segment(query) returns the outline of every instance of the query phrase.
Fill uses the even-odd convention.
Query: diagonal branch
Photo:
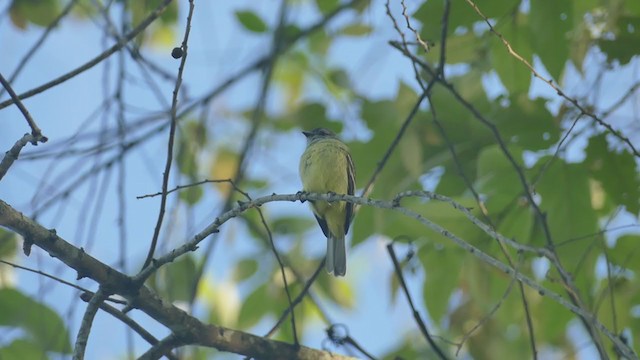
[[[31,133],[33,137],[32,141],[35,146],[39,142],[43,143],[47,141],[47,137],[43,136],[40,129],[37,125],[24,105],[18,96],[14,91],[9,82],[0,73],[0,82],[9,94],[11,98],[19,109],[22,114],[26,120],[32,131]]]
[[[4,177],[16,159],[17,160],[21,151],[26,145],[28,143],[34,141],[34,135],[27,133],[19,140],[14,144],[10,150],[5,153],[5,155],[0,162],[0,181]]]
[[[76,340],[73,356],[73,360],[80,360],[84,359],[85,352],[88,339],[96,313],[103,301],[107,298],[108,294],[102,286],[101,286],[95,294],[91,298],[88,304],[84,315],[81,324]]]
[[[197,345],[215,348],[221,351],[231,352],[257,358],[335,359],[339,360],[351,358],[303,346],[290,344],[257,336],[252,334],[215,325],[207,325],[161,298],[147,286],[136,287],[129,277],[96,259],[82,250],[77,248],[56,234],[54,230],[48,230],[14,209],[0,199],[0,226],[4,226],[29,239],[36,245],[77,271],[80,277],[88,277],[99,283],[101,287],[126,298],[134,308],[140,309],[173,332],[181,336],[184,345]],[[289,195],[293,199],[297,195]]]
[[[393,243],[387,244],[387,249],[392,260],[396,274],[399,279],[402,288],[408,301],[414,317],[415,321],[416,321],[421,332],[431,347],[440,359],[446,360],[447,358],[440,348],[437,345],[430,334],[422,318],[417,310],[414,305],[403,275],[402,274],[402,270],[399,263],[397,258],[393,247]]]

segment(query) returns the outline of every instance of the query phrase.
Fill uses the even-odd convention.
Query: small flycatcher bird
[[[355,187],[355,171],[352,159],[347,145],[340,141],[334,133],[324,128],[317,128],[311,131],[302,131],[307,139],[307,146],[300,160],[299,171],[303,186],[303,190],[307,192],[344,194],[353,195]],[[346,202],[311,201],[312,210],[324,234],[327,238],[326,270],[336,276],[344,276],[346,272],[346,253],[345,236],[348,231],[353,213],[353,204]]]

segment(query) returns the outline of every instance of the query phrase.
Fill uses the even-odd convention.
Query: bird
[[[310,131],[302,131],[307,140],[307,146],[300,159],[299,172],[304,192],[345,194],[353,195],[355,187],[355,169],[348,146],[337,137],[335,133],[325,128],[317,128]],[[352,203],[342,201],[332,202],[313,200],[311,204],[311,208],[322,231],[327,238],[327,248],[325,265],[327,272],[336,276],[344,276],[346,272],[346,250],[345,237],[348,232],[354,208]]]

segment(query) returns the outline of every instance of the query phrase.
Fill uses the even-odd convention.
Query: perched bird
[[[303,186],[303,190],[307,192],[344,194],[353,195],[355,186],[355,171],[352,159],[347,145],[340,141],[334,133],[324,128],[317,128],[311,131],[302,131],[307,139],[307,147],[300,159],[299,171]],[[353,213],[353,204],[346,202],[311,201],[312,210],[324,234],[327,238],[326,270],[336,276],[344,276],[346,272],[346,255],[345,236],[348,231]]]

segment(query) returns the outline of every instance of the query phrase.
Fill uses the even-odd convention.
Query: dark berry
[[[182,57],[183,55],[183,51],[180,47],[176,47],[172,49],[171,56],[176,59],[178,59]]]

